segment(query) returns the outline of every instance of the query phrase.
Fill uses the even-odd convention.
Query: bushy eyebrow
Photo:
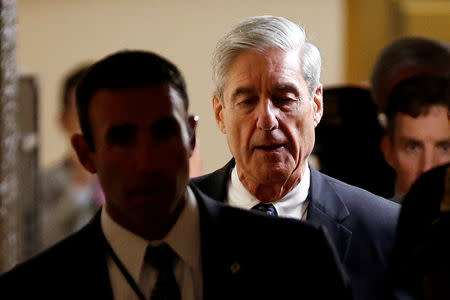
[[[170,127],[178,127],[178,122],[176,118],[172,117],[167,117],[162,119],[161,119],[152,124],[151,127],[152,131],[164,130]]]
[[[238,87],[233,93],[231,97],[231,100],[234,101],[238,96],[245,95],[253,95],[257,93],[255,89],[254,88],[246,87]]]
[[[291,83],[281,83],[283,84],[279,84],[274,87],[272,92],[277,93],[290,93],[294,94],[295,97],[300,98],[299,90],[298,90],[297,86]],[[234,91],[232,95],[231,100],[235,100],[238,96],[245,95],[253,95],[257,93],[256,89],[249,87],[239,87]]]
[[[437,144],[437,145],[442,146],[450,144],[450,138],[446,138],[448,139],[443,139],[438,141]]]
[[[294,94],[296,97],[300,97],[298,87],[293,84],[289,83],[285,83],[283,84],[279,84],[274,87],[274,92],[277,92],[286,93],[286,92]]]
[[[112,125],[107,129],[106,134],[106,140],[110,142],[118,135],[126,133],[131,133],[135,131],[136,131],[136,126],[132,124],[126,123],[127,124]]]

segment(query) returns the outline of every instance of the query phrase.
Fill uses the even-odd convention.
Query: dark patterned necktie
[[[251,208],[253,209],[251,210],[255,210],[267,213],[267,214],[275,216],[278,216],[278,214],[275,207],[271,204],[264,203],[260,203]]]
[[[174,265],[177,255],[166,243],[155,247],[148,247],[147,252],[144,259],[153,266],[158,271],[158,275],[156,283],[152,291],[150,300],[181,300],[180,290],[174,275]]]

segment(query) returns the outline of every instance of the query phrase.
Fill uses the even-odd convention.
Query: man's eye
[[[256,103],[258,99],[257,97],[247,97],[249,98],[244,98],[239,100],[238,103],[240,105],[248,106],[252,105]]]
[[[279,97],[273,97],[274,101],[275,102],[281,104],[285,104],[289,103],[294,100],[289,97],[281,96],[277,96]]]
[[[175,122],[164,122],[154,127],[153,132],[154,138],[157,139],[162,140],[172,138],[170,137],[178,136],[179,130],[179,128]]]
[[[417,151],[419,149],[419,145],[416,143],[409,143],[406,145],[406,149],[409,151]]]
[[[116,128],[111,130],[108,134],[108,135],[107,139],[109,144],[114,145],[126,145],[130,144],[133,140],[134,138],[133,131],[131,128],[125,127],[123,128]]]
[[[445,152],[449,152],[450,150],[450,143],[444,143],[440,145],[440,149]]]

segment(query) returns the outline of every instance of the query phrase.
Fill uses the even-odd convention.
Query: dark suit
[[[206,197],[194,187],[192,187],[198,201],[201,232],[201,248],[203,275],[203,299],[298,299],[348,299],[349,291],[344,272],[324,232],[316,226],[287,219],[276,218],[259,213],[253,213],[223,205]],[[98,214],[91,223],[75,234],[31,260],[17,267],[7,274],[0,277],[0,299],[112,299],[112,295],[105,255],[105,243],[100,224],[100,217]],[[307,242],[289,239],[294,234],[302,235]]]
[[[354,299],[380,299],[383,285],[383,281],[388,259],[392,249],[395,237],[395,231],[399,210],[398,205],[385,199],[353,186],[344,183],[325,175],[310,166],[311,174],[311,180],[307,220],[314,224],[323,226],[327,229],[351,280]],[[224,202],[227,194],[228,184],[235,163],[233,159],[224,167],[212,173],[193,179],[191,182],[207,195],[219,201]],[[306,238],[299,235],[299,239],[306,242]]]
[[[421,175],[404,197],[398,224],[397,237],[389,270],[389,276],[392,287],[391,293],[394,299],[423,299],[424,292],[423,287],[423,281],[425,274],[438,273],[445,270],[448,281],[450,273],[450,212],[440,212],[440,206],[445,194],[447,181],[446,177],[450,169],[450,163],[433,169]]]

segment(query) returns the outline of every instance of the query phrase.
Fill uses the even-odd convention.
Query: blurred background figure
[[[450,172],[450,165],[448,164],[431,170],[423,174],[411,188],[405,196],[400,215],[396,241],[388,277],[391,287],[388,299],[450,299]]]
[[[449,46],[433,40],[422,38],[409,37],[396,40],[382,51],[377,59],[371,79],[372,85],[372,93],[380,111],[385,117],[386,132],[381,144],[385,159],[396,172],[395,189],[389,197],[396,202],[402,202],[403,197],[417,178],[423,173],[436,166],[444,164],[450,161],[450,126],[448,117],[450,102],[449,94],[450,56]]]
[[[42,185],[42,200],[40,203],[40,213],[42,240],[42,246],[44,250],[80,228],[89,221],[104,202],[104,196],[99,184],[96,176],[92,175],[84,169],[77,159],[74,150],[70,148],[70,152],[66,154],[65,158],[53,166],[43,171],[43,175],[41,179]],[[68,141],[69,141],[72,134],[81,132],[76,110],[75,97],[75,86],[79,80],[87,70],[89,65],[85,64],[70,71],[63,81],[61,92],[59,117],[58,121]]]
[[[380,144],[383,134],[383,129],[378,121],[376,105],[372,99],[368,88],[361,86],[344,85],[324,88],[323,96],[326,107],[322,121],[316,128],[316,142],[314,154],[318,159],[321,172],[350,184],[360,187],[378,195],[385,197],[389,196],[393,188],[394,172],[385,162],[380,148]]]

